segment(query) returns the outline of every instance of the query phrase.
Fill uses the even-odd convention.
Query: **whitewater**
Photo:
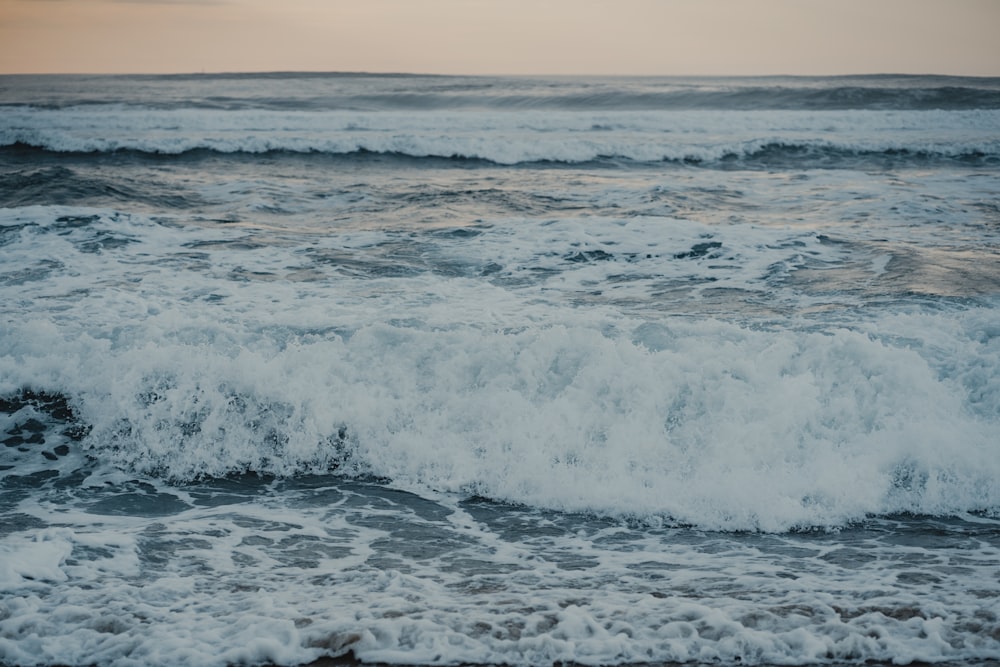
[[[402,665],[662,665],[997,664],[1000,656],[1000,79],[954,77],[528,78],[278,73],[174,76],[3,76],[0,91],[0,665],[300,665],[323,659]]]

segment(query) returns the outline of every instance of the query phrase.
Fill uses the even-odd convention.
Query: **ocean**
[[[403,665],[1000,665],[1000,79],[927,76],[700,78],[488,77],[275,73],[165,76],[1,76],[0,103],[0,664],[142,667],[371,663]]]

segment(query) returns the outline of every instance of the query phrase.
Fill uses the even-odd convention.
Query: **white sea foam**
[[[838,536],[762,541],[704,537],[693,541],[681,531],[631,530],[624,526],[576,519],[563,524],[506,509],[502,518],[442,499],[445,506],[340,481],[334,486],[270,494],[252,503],[190,508],[164,521],[133,516],[107,517],[65,509],[60,516],[77,528],[28,532],[17,544],[58,544],[63,579],[39,579],[8,588],[0,599],[0,659],[15,664],[169,665],[179,661],[200,666],[266,662],[297,664],[350,651],[364,661],[412,664],[629,664],[643,662],[713,662],[754,664],[995,659],[1000,651],[987,597],[996,595],[996,549],[971,538],[968,543],[927,552],[910,547],[902,552],[872,536],[860,542]],[[913,569],[923,566],[936,573],[916,581]],[[519,536],[508,531],[511,520],[525,531]],[[28,502],[23,510],[45,516]],[[414,533],[435,538],[415,542]],[[421,503],[437,509],[424,515]],[[975,584],[979,597],[966,591]]]
[[[62,567],[72,550],[72,543],[67,537],[69,531],[57,529],[40,531],[33,536],[18,535],[0,545],[0,591],[15,590],[34,585],[43,585],[47,582],[56,582],[65,581],[67,577]]]

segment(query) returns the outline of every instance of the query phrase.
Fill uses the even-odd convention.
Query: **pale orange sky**
[[[0,73],[137,73],[301,70],[441,73],[702,75],[898,73],[929,73],[1000,76],[1000,0],[0,0]]]

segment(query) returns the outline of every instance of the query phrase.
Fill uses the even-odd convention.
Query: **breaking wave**
[[[949,334],[974,357],[942,377],[944,361],[860,332],[807,333],[754,331],[714,321],[670,325],[634,323],[609,336],[594,326],[562,325],[502,333],[472,329],[433,331],[374,324],[335,335],[270,336],[166,313],[110,339],[86,335],[69,338],[52,325],[38,322],[13,327],[4,333],[0,372],[8,398],[29,385],[34,392],[62,395],[88,431],[83,443],[95,458],[177,481],[247,472],[287,475],[334,470],[391,479],[399,483],[553,509],[673,521],[709,528],[774,531],[806,526],[840,526],[873,515],[896,513],[943,514],[996,510],[1000,505],[995,438],[1000,396],[986,379],[997,372],[996,332],[974,311],[962,316],[963,330],[952,327],[948,315],[919,317],[928,337]]]

